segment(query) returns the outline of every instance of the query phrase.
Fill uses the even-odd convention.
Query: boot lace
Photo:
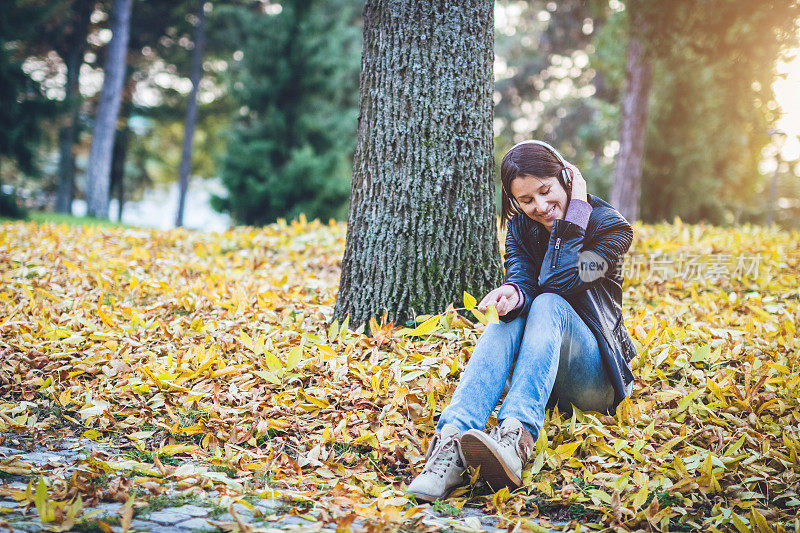
[[[498,442],[499,446],[504,447],[508,447],[515,449],[514,443],[517,442],[522,432],[522,428],[520,427],[512,428],[500,426],[495,426],[490,433],[490,438],[491,438]]]
[[[459,443],[455,435],[446,439],[440,439],[435,443],[429,458],[422,472],[429,472],[443,479],[451,465],[463,466],[464,460]]]

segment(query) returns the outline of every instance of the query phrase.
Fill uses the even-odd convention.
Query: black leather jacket
[[[620,272],[621,262],[631,243],[633,234],[630,224],[610,204],[592,195],[588,195],[588,202],[593,208],[586,230],[567,220],[555,220],[551,234],[539,223],[522,214],[515,215],[508,223],[505,258],[506,282],[516,284],[524,294],[524,305],[499,318],[505,322],[527,315],[533,300],[538,294],[549,292],[559,294],[567,300],[595,336],[604,366],[616,392],[611,413],[626,395],[627,385],[634,379],[629,362],[637,354],[622,318],[622,276]],[[597,266],[606,267],[605,273],[594,278],[587,268],[587,258]],[[584,261],[584,269],[580,269],[580,261]]]

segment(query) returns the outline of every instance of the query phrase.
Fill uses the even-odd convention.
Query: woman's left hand
[[[578,168],[570,163],[566,163],[566,166],[572,176],[571,193],[571,198],[580,200],[587,201],[587,191],[586,182]]]

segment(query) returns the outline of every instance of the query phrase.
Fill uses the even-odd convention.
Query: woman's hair
[[[510,196],[511,192],[511,184],[514,179],[525,176],[531,176],[542,178],[557,176],[563,167],[562,163],[555,154],[543,146],[531,143],[516,146],[507,152],[503,158],[500,169],[501,189],[501,226],[505,226],[508,220],[519,212],[512,204]]]

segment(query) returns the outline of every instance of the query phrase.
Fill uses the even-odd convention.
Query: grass
[[[30,211],[26,220],[36,222],[42,224],[46,223],[65,224],[69,226],[115,227],[121,228],[130,227],[129,225],[119,223],[113,221],[86,216],[81,217],[57,213],[41,211]],[[0,223],[12,223],[18,220],[5,217],[0,217]]]
[[[176,507],[197,502],[197,498],[193,495],[168,495],[164,494],[162,495],[154,496],[148,499],[145,505],[135,510],[135,516],[146,515],[167,508]]]
[[[441,500],[434,500],[433,511],[443,515],[449,516],[454,518],[456,517],[460,517],[463,513],[462,509],[453,506]]]
[[[0,471],[0,482],[6,480],[12,481],[29,480],[34,478],[35,476],[31,475],[19,474],[14,474],[3,471]]]
[[[227,477],[232,478],[236,478],[236,469],[230,466],[222,465],[211,465],[210,468],[211,471],[224,473]]]
[[[108,516],[101,519],[92,519],[85,521],[75,523],[71,528],[70,531],[84,533],[102,533],[108,530],[102,527],[101,523],[105,523],[106,527],[111,526],[117,526],[120,522],[120,518],[115,516]]]
[[[140,462],[147,463],[153,463],[153,458],[151,452],[142,451],[135,448],[125,450],[124,455],[130,459]],[[167,464],[175,466],[181,464],[185,460],[170,454],[161,454],[157,455],[162,464]]]

